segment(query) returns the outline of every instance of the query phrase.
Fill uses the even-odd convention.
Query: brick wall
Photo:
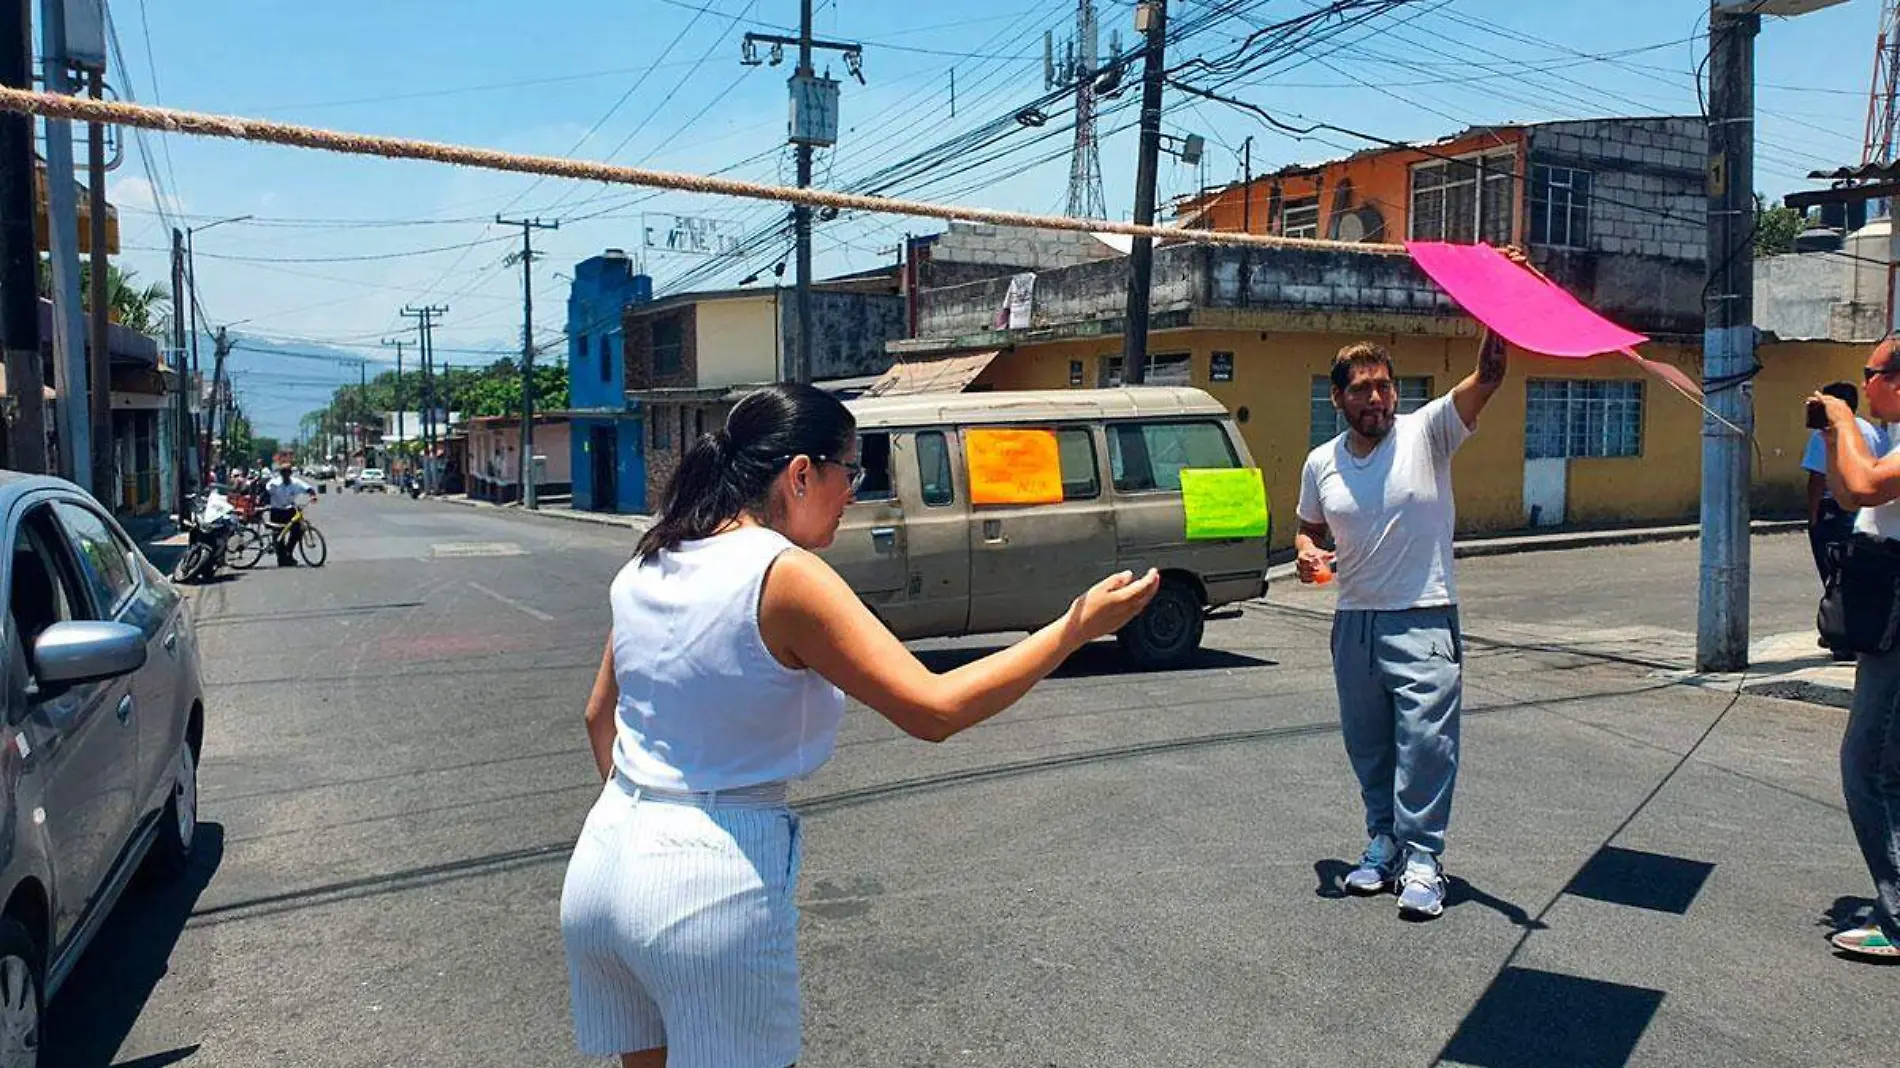
[[[646,441],[647,499],[650,509],[657,513],[665,507],[667,489],[687,449],[696,440],[695,431],[701,427],[706,432],[722,427],[733,405],[729,401],[682,403],[654,402],[646,406]],[[666,427],[666,445],[654,446],[653,430],[656,425]],[[681,435],[682,414],[685,421],[685,436]]]
[[[629,308],[623,322],[625,381],[627,390],[643,390],[659,388],[690,388],[698,384],[695,308],[691,304],[658,312],[649,312],[637,307]],[[664,320],[678,320],[683,338],[680,363],[677,373],[661,375],[655,371],[654,340],[655,326]]]

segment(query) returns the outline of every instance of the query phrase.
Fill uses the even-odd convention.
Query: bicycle
[[[301,531],[295,550],[302,558],[305,564],[314,568],[321,568],[327,560],[327,542],[321,532],[308,520],[302,507],[298,505],[290,522],[285,524],[274,524],[265,519],[263,525],[265,530],[270,532],[269,543],[274,548],[290,527],[299,527]],[[242,550],[250,561],[247,566],[253,566],[261,560],[265,544],[264,535],[255,533],[243,541]],[[254,547],[256,558],[249,558]]]

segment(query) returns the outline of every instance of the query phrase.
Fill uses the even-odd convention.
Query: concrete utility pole
[[[1137,6],[1137,28],[1146,38],[1134,222],[1139,225],[1152,225],[1154,218],[1158,162],[1160,150],[1168,0],[1149,0]],[[1123,383],[1136,386],[1145,382],[1150,314],[1153,245],[1151,237],[1132,238],[1129,286],[1125,314]]]
[[[23,112],[0,113],[0,337],[4,338],[7,393],[12,408],[7,427],[5,467],[23,472],[46,473],[47,465],[38,305],[38,257],[34,223],[36,212],[34,178],[37,168],[33,120]],[[33,90],[30,0],[0,0],[0,82],[10,88]]]
[[[47,221],[53,290],[53,322],[59,474],[96,495],[100,487],[94,486],[84,316],[81,294],[77,224],[77,204],[71,121],[48,119],[44,122],[47,196]],[[65,0],[42,0],[42,54],[44,82],[48,93],[71,94],[73,88],[66,38]]]
[[[189,489],[190,424],[189,397],[193,386],[186,361],[185,335],[186,323],[183,309],[185,264],[184,233],[176,227],[172,229],[172,301],[173,366],[177,377],[176,387],[174,441],[176,496],[175,510],[180,517],[187,513]]]
[[[95,494],[106,500],[105,492],[117,482],[110,394],[109,299],[108,279],[105,129],[102,123],[88,123],[88,167],[90,274],[90,421],[92,429],[93,484]],[[89,71],[89,94],[94,100],[103,98],[104,70]],[[122,503],[132,505],[137,493],[135,480],[133,493]]]
[[[559,222],[544,223],[538,219],[505,220],[497,213],[496,224],[522,227],[522,248],[518,256],[522,267],[523,289],[522,410],[520,436],[520,497],[523,507],[530,510],[538,509],[538,496],[533,467],[533,426],[534,404],[533,365],[535,350],[533,334],[532,267],[536,255],[532,245],[532,232],[538,229],[558,229]]]
[[[1708,211],[1708,283],[1704,345],[1704,383],[1709,409],[1736,429],[1706,416],[1703,425],[1702,525],[1696,668],[1703,672],[1734,672],[1748,666],[1750,586],[1751,446],[1754,425],[1753,378],[1756,368],[1753,299],[1755,44],[1763,15],[1795,16],[1832,6],[1843,0],[1712,0],[1710,12]]]
[[[422,414],[423,458],[422,472],[425,491],[434,493],[434,478],[433,455],[435,446],[434,393],[432,372],[433,330],[437,316],[444,315],[450,310],[447,306],[427,306],[420,308],[405,306],[402,312],[403,316],[417,319],[419,334],[419,352],[422,381],[421,391],[423,408]]]
[[[214,337],[213,415],[218,432],[221,461],[228,465],[230,461],[230,431],[234,405],[230,385],[225,373],[226,359],[232,347],[228,337],[226,328],[221,326]],[[207,448],[211,436],[207,433]]]
[[[771,44],[771,64],[778,65],[785,45],[798,48],[798,65],[790,81],[791,97],[790,139],[796,150],[797,187],[804,188],[811,186],[814,148],[834,146],[837,138],[839,92],[836,80],[817,77],[813,64],[813,49],[840,51],[848,69],[863,85],[861,45],[813,39],[813,0],[800,0],[800,31],[797,38],[747,32],[742,45],[742,63],[759,65],[756,48],[759,43]],[[793,350],[791,379],[808,384],[813,376],[813,332],[810,289],[812,269],[811,208],[798,204],[793,213],[796,252],[795,313],[796,334]]]
[[[406,342],[400,339],[386,339],[381,342],[384,347],[395,347],[397,355],[395,375],[394,404],[397,420],[396,435],[399,446],[404,436],[404,421],[402,384],[403,362],[403,350]],[[385,447],[385,461],[387,464],[387,447]]]
[[[235,217],[220,219],[202,226],[185,228],[185,252],[188,299],[190,370],[194,380],[201,372],[198,347],[200,328],[198,320],[200,303],[196,289],[194,234],[217,226],[250,220],[254,216],[248,214]],[[214,375],[212,397],[203,415],[203,427],[194,427],[199,445],[200,467],[201,477],[209,477],[209,451],[213,433],[212,421],[215,417],[219,400]]]

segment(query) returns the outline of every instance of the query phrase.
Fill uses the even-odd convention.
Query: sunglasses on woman
[[[865,470],[862,464],[856,461],[848,462],[839,460],[827,455],[810,456],[814,464],[833,464],[844,469],[847,475],[850,490],[854,495],[861,487],[865,477]],[[782,456],[777,458],[777,462],[784,463],[796,457],[793,456]]]

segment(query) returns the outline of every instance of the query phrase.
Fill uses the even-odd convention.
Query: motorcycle
[[[244,525],[228,499],[216,489],[191,498],[195,507],[181,519],[181,525],[188,534],[188,546],[185,554],[174,568],[171,577],[176,582],[186,583],[206,580],[213,576],[225,561],[231,539]]]

